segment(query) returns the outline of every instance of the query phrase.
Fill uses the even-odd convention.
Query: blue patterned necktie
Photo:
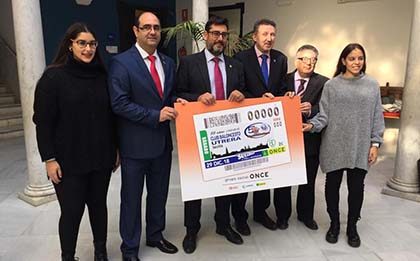
[[[268,80],[269,76],[268,69],[267,58],[268,60],[268,55],[264,54],[263,53],[260,57],[262,58],[261,69],[267,88],[268,86]]]

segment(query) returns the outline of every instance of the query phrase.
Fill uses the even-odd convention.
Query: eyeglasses
[[[143,31],[149,32],[153,29],[155,31],[159,32],[161,30],[161,26],[160,25],[156,25],[146,24],[141,27],[139,25],[138,28],[139,29]]]
[[[208,32],[208,33],[213,35],[216,38],[220,38],[218,37],[222,36],[222,38],[227,38],[229,35],[229,33],[227,32],[211,31]]]
[[[95,41],[88,41],[90,42],[83,40],[72,40],[74,43],[75,41],[78,46],[79,47],[83,49],[87,47],[88,46],[92,49],[96,49],[98,45],[98,41],[94,40]]]
[[[308,63],[313,64],[317,63],[318,59],[314,57],[315,58],[303,57],[298,57],[300,58],[296,58],[303,62],[307,64]]]

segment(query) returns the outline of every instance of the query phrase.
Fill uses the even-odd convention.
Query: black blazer
[[[319,102],[321,98],[323,88],[326,81],[328,81],[328,78],[322,75],[318,74],[314,72],[310,77],[306,90],[301,98],[301,102],[307,102],[311,103],[311,113],[309,117],[310,118],[314,117],[319,111]],[[321,133],[313,133],[305,132],[304,134],[305,152],[306,156],[317,156],[319,153],[319,149],[321,141]],[[287,75],[287,91],[295,91],[295,87],[294,76],[296,70],[295,70]]]
[[[270,52],[270,71],[269,75],[268,86],[266,85],[255,50],[254,46],[249,49],[238,53],[233,57],[242,63],[244,67],[246,88],[244,93],[247,98],[251,98],[262,97],[263,93],[269,92],[276,96],[281,96],[285,94],[287,88],[285,80],[287,73],[287,57],[282,52],[272,49]]]
[[[177,73],[176,82],[176,95],[189,101],[197,101],[199,96],[207,92],[211,93],[210,80],[208,74],[207,62],[204,51],[202,52],[186,56],[181,58]],[[242,64],[236,60],[228,56],[224,56],[225,60],[227,81],[226,87],[227,98],[234,89],[243,92],[244,88],[244,73]]]

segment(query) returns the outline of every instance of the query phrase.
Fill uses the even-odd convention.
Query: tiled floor
[[[142,260],[245,260],[263,261],[285,260],[289,261],[306,260],[347,260],[351,261],[364,260],[407,260],[411,261],[420,260],[420,204],[414,202],[382,195],[380,192],[387,180],[392,176],[398,131],[396,120],[388,120],[385,136],[385,143],[381,149],[378,164],[371,168],[366,181],[366,189],[364,207],[362,211],[362,219],[358,226],[362,241],[361,247],[357,249],[348,246],[345,239],[345,226],[342,227],[339,242],[334,245],[327,243],[324,238],[329,223],[323,195],[324,174],[318,174],[316,193],[317,199],[315,216],[321,228],[317,231],[310,231],[297,221],[294,212],[288,230],[269,231],[252,221],[249,222],[253,235],[244,238],[245,244],[238,246],[230,244],[222,237],[216,234],[213,220],[214,200],[203,200],[203,209],[202,228],[199,234],[198,248],[194,254],[188,255],[182,251],[181,243],[184,235],[183,218],[183,205],[181,201],[176,152],[167,207],[167,226],[165,237],[176,244],[181,251],[174,255],[163,254],[157,250],[145,246],[143,240],[139,255]],[[59,260],[60,251],[57,230],[59,209],[56,201],[37,207],[33,207],[16,198],[17,193],[23,190],[26,183],[26,167],[24,141],[20,138],[0,142],[0,261],[29,260]],[[119,200],[120,172],[113,175],[108,198],[109,214],[109,233],[108,248],[110,260],[122,260],[119,249],[120,241],[118,230]],[[82,260],[93,260],[90,229],[85,215],[80,232],[77,250],[77,256]],[[342,221],[346,220],[346,200],[347,188],[342,186]],[[270,208],[270,213],[273,217],[274,211]]]

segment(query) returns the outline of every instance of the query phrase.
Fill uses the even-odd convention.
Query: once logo
[[[249,175],[250,179],[254,179],[269,178],[269,172],[267,171],[262,171],[264,172],[260,172],[252,173]]]
[[[270,125],[266,124],[267,123],[257,122],[259,123],[254,123],[246,127],[246,128],[244,131],[244,133],[247,137],[252,138],[259,138],[265,136],[270,133],[271,129]]]

